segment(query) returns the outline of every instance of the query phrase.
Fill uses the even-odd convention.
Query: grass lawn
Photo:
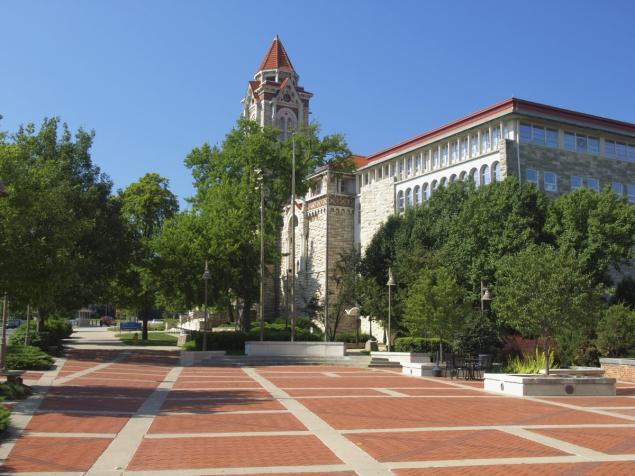
[[[177,344],[177,337],[173,335],[162,332],[148,332],[148,341],[141,341],[141,331],[137,331],[135,332],[129,332],[116,334],[116,337],[120,339],[125,345],[130,345],[147,346],[145,345],[158,346],[164,345],[168,346]],[[137,336],[137,341],[134,340],[135,333]]]

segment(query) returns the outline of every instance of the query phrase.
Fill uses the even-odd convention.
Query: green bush
[[[436,338],[410,337],[399,337],[394,340],[394,347],[395,351],[400,352],[434,353],[438,351],[440,339]],[[447,349],[448,347],[446,342],[444,342],[444,348]]]
[[[259,324],[255,324],[248,333],[237,331],[229,331],[207,332],[207,350],[224,350],[230,352],[244,352],[244,345],[246,341],[256,341],[260,339]],[[264,341],[289,341],[291,336],[291,329],[284,329],[284,323],[265,323]],[[311,334],[308,329],[296,328],[296,341],[321,341],[320,334]],[[202,350],[203,332],[193,332],[191,340],[185,347],[188,350]]]
[[[335,339],[336,342],[355,343],[359,340],[359,343],[365,343],[371,337],[367,334],[361,332],[358,337],[355,332],[348,331],[344,332],[338,333]]]
[[[31,388],[25,385],[21,385],[16,383],[5,382],[0,384],[0,395],[10,400],[14,400],[23,399],[32,393]]]
[[[494,354],[501,345],[501,340],[499,334],[498,329],[491,320],[481,315],[481,312],[469,314],[466,319],[464,325],[452,343],[452,347],[455,353],[463,355]]]
[[[630,310],[625,304],[619,303],[608,307],[604,312],[597,326],[597,334],[596,345],[601,355],[608,357],[626,357],[635,346],[635,311]]]
[[[62,350],[63,340],[71,336],[73,332],[72,326],[69,321],[61,319],[53,319],[49,318],[45,322],[43,329],[37,334],[35,323],[30,323],[29,334],[29,344],[39,348],[45,352],[54,353],[60,353]],[[26,322],[17,328],[10,337],[9,343],[16,346],[23,345],[25,341],[26,329]]]
[[[47,354],[39,348],[34,346],[14,345],[9,345],[7,349],[7,365],[9,369],[16,370],[49,370],[52,366],[54,361],[52,357]]]
[[[527,354],[521,357],[519,356],[512,357],[507,363],[505,370],[506,373],[519,374],[538,374],[541,370],[545,368],[545,353],[536,347],[534,354]],[[549,368],[559,368],[554,362],[554,351],[549,352]]]
[[[0,432],[4,432],[8,426],[10,422],[10,412],[4,405],[0,404]]]

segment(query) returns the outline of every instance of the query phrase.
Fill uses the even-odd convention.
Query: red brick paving
[[[186,412],[209,411],[224,412],[239,411],[285,410],[282,404],[275,400],[204,400],[169,400],[168,398],[161,409],[162,412]]]
[[[161,415],[155,418],[148,433],[208,433],[251,432],[298,431],[306,430],[305,426],[295,417],[291,413],[261,414],[244,414],[221,413],[215,414],[181,415],[177,416],[171,415]]]
[[[478,430],[476,431],[446,431],[356,434],[345,435],[352,441],[380,462],[389,462],[469,459],[492,458],[561,456],[567,453],[499,431],[493,430]]]
[[[53,413],[40,413],[33,416],[26,427],[26,431],[56,433],[115,433],[119,432],[129,419],[128,416],[123,416],[83,415],[71,415],[51,412]]]
[[[476,390],[456,388],[454,387],[449,387],[444,389],[428,388],[394,388],[395,391],[412,396],[424,396],[428,395],[433,396],[441,395],[454,396],[475,395],[480,396],[493,396]]]
[[[27,436],[18,439],[5,464],[0,467],[3,471],[20,472],[43,472],[84,471],[88,470],[110,443],[112,439],[104,438],[71,438],[49,437],[31,437]]]
[[[67,384],[63,386],[50,387],[48,391],[48,396],[68,396],[72,397],[87,396],[115,397],[119,396],[145,398],[153,392],[153,388],[112,387],[94,386],[72,386]]]
[[[533,432],[552,437],[598,451],[610,454],[635,454],[635,428],[568,428],[566,429],[548,429],[530,430]]]
[[[607,407],[628,406],[635,407],[635,398],[629,397],[585,397],[582,396],[578,397],[554,397],[544,398],[544,400],[575,405],[585,407]]]
[[[250,473],[243,476],[357,476],[356,472],[350,471],[338,471],[334,472],[319,472],[297,473]]]
[[[198,382],[184,381],[186,382],[177,381],[173,388],[176,389],[185,389],[189,388],[194,389],[204,389],[227,388],[236,388],[240,389],[244,388],[249,389],[254,389],[261,388],[260,385],[253,381],[247,382]]]
[[[631,423],[627,421],[602,415],[569,409],[524,399],[499,397],[485,398],[475,398],[465,397],[454,399],[450,397],[442,398],[413,397],[407,398],[392,397],[371,399],[363,397],[355,398],[334,398],[305,399],[300,402],[335,428],[342,429],[426,427],[485,425],[519,425],[615,423]]]
[[[340,389],[285,389],[285,392],[294,397],[311,396],[376,396],[387,395],[384,393],[370,388],[356,389],[350,389],[342,388]]]
[[[240,437],[182,438],[144,439],[127,469],[132,470],[146,470],[221,467],[243,467],[333,464],[342,463],[329,449],[314,436],[283,436],[253,437]]]
[[[58,410],[62,411],[69,410],[96,411],[131,412],[136,412],[145,399],[123,399],[93,398],[89,399],[85,398],[74,398],[46,397],[42,402],[39,408],[41,410]]]
[[[635,462],[600,462],[596,463],[541,464],[495,465],[475,466],[415,469],[398,469],[392,471],[399,476],[524,476],[632,476],[635,472]]]
[[[401,387],[436,387],[443,386],[443,383],[439,383],[418,379],[406,377],[392,376],[380,377],[345,377],[347,378],[336,377],[314,376],[316,377],[298,378],[288,378],[266,377],[273,383],[281,388],[300,388],[304,387],[309,388],[332,387],[344,388],[349,387],[382,387],[386,388]]]

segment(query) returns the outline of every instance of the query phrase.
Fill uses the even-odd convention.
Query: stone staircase
[[[379,357],[373,356],[370,361],[368,365],[369,368],[386,368],[401,369],[402,365],[398,362],[394,362],[385,357]]]

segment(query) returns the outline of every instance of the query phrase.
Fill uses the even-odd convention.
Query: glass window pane
[[[468,153],[468,142],[467,138],[463,138],[465,139],[461,139],[460,151],[460,155],[461,159],[465,159],[467,157]]]
[[[594,137],[589,137],[588,140],[588,152],[592,154],[599,154],[599,139]]]
[[[573,191],[581,187],[582,185],[582,180],[580,177],[572,176],[570,180],[570,186],[572,191]]]
[[[557,192],[557,177],[555,173],[551,172],[544,172],[544,190],[546,191],[553,192]]]
[[[526,171],[526,181],[530,183],[534,183],[537,187],[538,185],[538,173],[536,170],[528,169]]]
[[[442,165],[446,165],[447,164],[448,154],[448,146],[447,144],[443,144],[445,145],[441,146],[441,159]]]
[[[629,160],[630,161],[635,161],[635,145],[630,145],[629,143],[627,150],[627,157]]]
[[[600,190],[600,187],[599,180],[594,178],[588,178],[587,181],[587,187],[597,192],[601,191]]]
[[[577,152],[586,153],[587,151],[587,137],[585,136],[580,135],[576,135],[576,148]]]
[[[533,138],[532,142],[536,144],[543,145],[545,145],[545,130],[543,127],[533,126]]]
[[[546,134],[546,142],[547,146],[552,147],[558,147],[558,131],[553,129],[547,129]]]
[[[479,155],[479,150],[478,135],[472,135],[470,140],[471,146],[471,157],[475,157]]]
[[[626,144],[620,143],[616,143],[615,145],[615,149],[616,155],[618,158],[622,159],[626,158]]]
[[[630,183],[627,187],[627,195],[629,203],[635,203],[635,185],[631,184]]]
[[[497,126],[492,129],[492,144],[493,148],[497,149],[501,138],[501,131],[500,126]]]
[[[489,151],[490,147],[489,134],[489,130],[485,130],[481,132],[481,152],[485,152]]]
[[[621,183],[617,182],[613,182],[612,185],[612,189],[615,194],[620,197],[623,195],[623,186]]]
[[[605,155],[610,157],[614,157],[616,154],[615,146],[615,142],[613,141],[605,141]]]
[[[521,123],[520,126],[520,138],[521,142],[531,142],[532,134],[532,128],[530,124]]]
[[[565,132],[564,137],[564,145],[565,149],[571,150],[575,150],[575,134],[570,132]]]

